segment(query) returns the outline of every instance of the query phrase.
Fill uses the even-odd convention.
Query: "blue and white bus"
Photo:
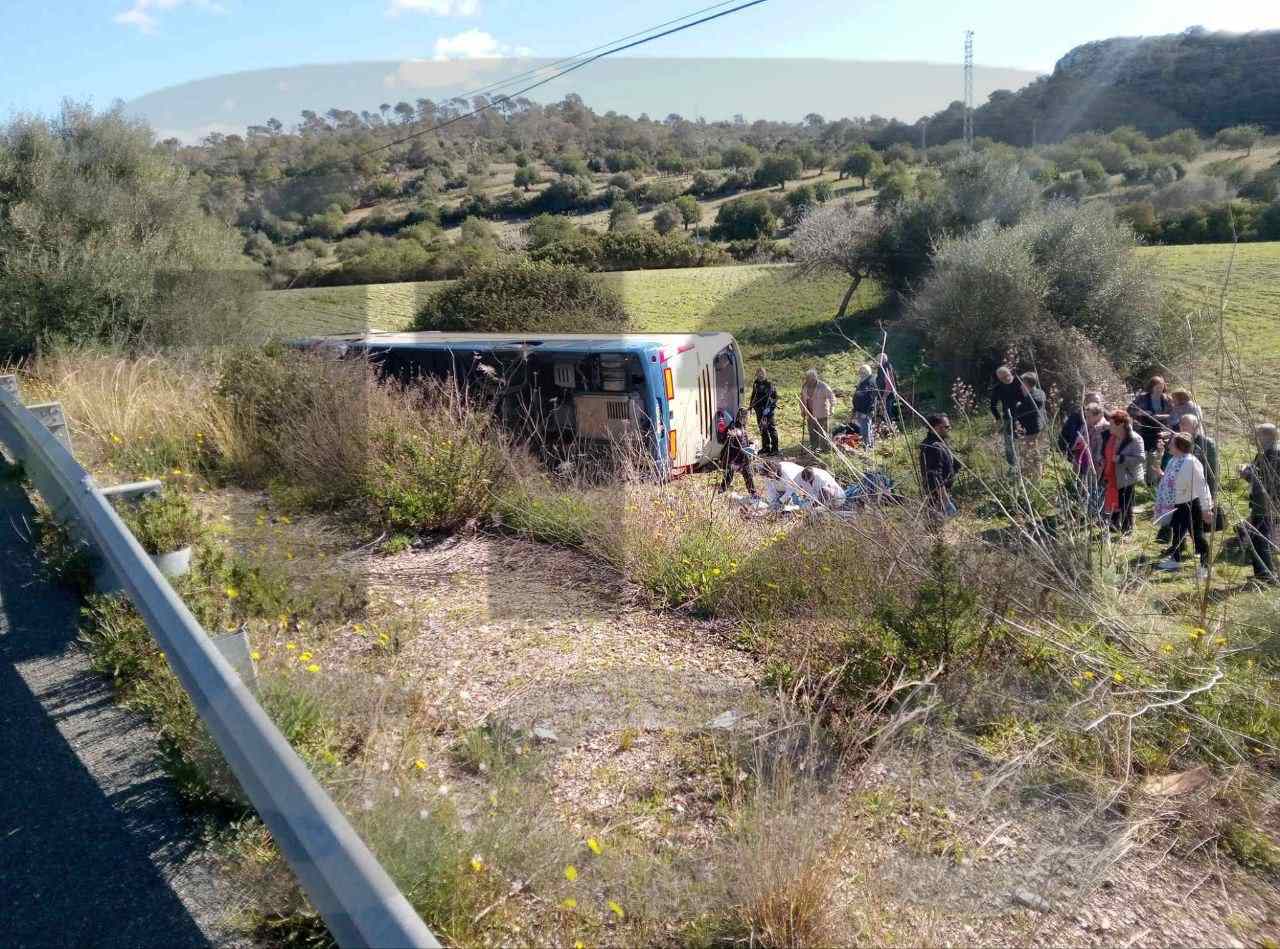
[[[468,387],[481,382],[505,423],[532,432],[552,456],[567,456],[622,443],[642,446],[664,478],[716,461],[722,449],[716,422],[722,415],[732,418],[742,403],[746,377],[739,347],[729,333],[512,335],[429,332],[406,332],[315,338],[302,343],[369,358],[383,374],[406,382],[420,376],[453,377]]]

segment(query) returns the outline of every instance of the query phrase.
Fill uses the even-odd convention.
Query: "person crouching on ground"
[[[760,367],[756,372],[749,403],[750,408],[754,411],[761,438],[761,454],[766,455],[779,455],[779,443],[775,417],[778,400],[778,393],[772,382],[768,380],[766,371]]]
[[[828,446],[829,422],[836,402],[833,390],[820,379],[816,369],[811,369],[806,372],[800,395],[801,406],[806,422],[810,450],[816,452]]]
[[[943,519],[954,515],[957,511],[951,494],[957,470],[957,463],[947,439],[951,428],[949,417],[944,414],[933,414],[926,419],[929,430],[919,449],[919,461],[929,521],[936,526]]]
[[[802,491],[799,479],[804,467],[791,461],[770,459],[763,462],[761,468],[765,498],[771,505],[787,503],[791,498]]]
[[[1277,448],[1278,430],[1276,425],[1268,423],[1257,426],[1255,436],[1258,451],[1252,463],[1241,468],[1239,473],[1250,485],[1249,503],[1250,511],[1248,522],[1243,526],[1243,535],[1252,563],[1255,579],[1263,583],[1274,584],[1278,582],[1273,562],[1276,520],[1280,515],[1280,448]]]
[[[1129,413],[1118,409],[1110,417],[1110,429],[1103,434],[1102,458],[1103,510],[1108,516],[1111,528],[1128,534],[1133,531],[1134,486],[1144,478],[1145,453],[1143,440],[1135,435]]]
[[[874,446],[874,417],[880,394],[878,390],[876,373],[868,363],[858,368],[859,381],[852,398],[853,408],[853,425],[859,436],[862,447],[869,450]]]
[[[735,471],[740,471],[750,495],[754,498],[759,496],[754,481],[751,469],[750,439],[747,430],[747,410],[740,407],[733,422],[726,430],[724,435],[725,441],[723,453],[724,475],[719,491],[723,493],[730,487]]]
[[[1200,561],[1196,574],[1198,580],[1207,578],[1209,548],[1203,529],[1212,523],[1214,502],[1200,461],[1192,455],[1193,439],[1185,433],[1181,431],[1170,440],[1171,461],[1159,471],[1160,479],[1156,492],[1155,512],[1157,524],[1168,523],[1171,531],[1170,543],[1156,569],[1172,571],[1180,568],[1188,532],[1192,537],[1195,551]]]
[[[835,477],[828,471],[822,468],[814,466],[808,466],[798,476],[798,483],[801,490],[814,503],[824,505],[831,505],[844,498],[844,490]]]

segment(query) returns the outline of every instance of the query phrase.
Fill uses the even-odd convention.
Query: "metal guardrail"
[[[0,380],[0,441],[23,468],[58,520],[75,528],[96,548],[143,618],[254,807],[271,832],[302,887],[341,947],[439,947],[438,942],[307,768],[120,519],[107,497],[57,437],[20,401],[10,380]]]

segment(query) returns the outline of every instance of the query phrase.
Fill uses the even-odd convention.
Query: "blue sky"
[[[63,97],[85,98],[101,106],[174,84],[234,71],[300,64],[519,55],[564,56],[708,5],[707,0],[332,0],[3,0],[6,34],[0,115],[17,110],[51,112]],[[821,57],[868,60],[959,61],[964,28],[976,30],[977,61],[988,65],[1049,70],[1058,56],[1079,43],[1108,36],[1176,32],[1196,23],[1212,29],[1246,30],[1280,27],[1279,0],[1227,0],[1206,6],[1193,0],[1078,0],[1041,16],[1036,5],[1005,0],[914,0],[771,0],[760,6],[646,47],[643,53],[655,56]]]

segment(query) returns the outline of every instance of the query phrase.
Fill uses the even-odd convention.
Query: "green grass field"
[[[798,280],[785,264],[676,270],[656,270],[601,274],[600,279],[618,289],[638,329],[656,331],[722,330],[733,333],[742,346],[751,369],[764,364],[785,395],[797,389],[804,369],[818,365],[837,388],[851,385],[857,365],[865,356],[850,348],[849,339],[873,353],[880,345],[879,321],[890,316],[877,288],[867,285],[860,290],[847,317],[838,327],[831,319],[846,285],[840,276]],[[1205,338],[1185,376],[1206,408],[1212,410],[1221,391],[1223,423],[1239,425],[1246,419],[1280,412],[1280,243],[1239,244],[1233,260],[1229,244],[1143,248],[1185,307],[1216,310],[1231,261],[1226,306],[1226,350],[1242,367],[1250,404],[1248,413],[1234,386],[1218,387],[1220,348],[1216,338]],[[330,334],[402,328],[410,323],[418,306],[445,283],[390,284],[265,292],[259,296],[260,321],[266,331],[282,335]],[[916,342],[897,325],[889,338],[889,352],[902,370],[915,365]]]
[[[1257,418],[1274,418],[1280,411],[1280,242],[1239,244],[1234,251],[1231,245],[1193,245],[1142,249],[1141,253],[1153,258],[1167,285],[1175,290],[1181,303],[1189,308],[1203,308],[1216,315],[1225,286],[1225,351],[1229,361],[1225,384],[1220,384],[1223,348],[1213,335],[1197,344],[1199,355],[1186,370],[1186,379],[1206,410],[1220,416],[1220,423],[1237,430]],[[1231,362],[1239,367],[1237,376],[1231,372]]]

